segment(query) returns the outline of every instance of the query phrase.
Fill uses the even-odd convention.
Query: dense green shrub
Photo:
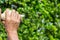
[[[58,0],[0,0],[0,8],[2,9],[2,13],[6,8],[8,8],[12,9],[13,8],[19,12],[21,14],[25,14],[25,16],[22,20],[22,21],[18,30],[19,39],[22,40],[60,40],[60,1]],[[7,35],[2,23],[0,25],[0,40],[6,40],[7,39]]]

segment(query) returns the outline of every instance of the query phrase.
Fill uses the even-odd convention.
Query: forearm
[[[9,31],[7,32],[8,38],[8,40],[19,40],[18,37],[17,31]]]

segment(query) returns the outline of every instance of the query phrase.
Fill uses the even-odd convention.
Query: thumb
[[[2,21],[3,24],[5,24],[5,21]]]

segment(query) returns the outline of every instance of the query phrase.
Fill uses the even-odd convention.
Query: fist
[[[17,11],[8,9],[6,9],[4,13],[5,13],[5,21],[4,19],[3,23],[5,26],[6,31],[8,32],[9,31],[13,31],[17,30],[21,20],[21,16],[20,15]]]

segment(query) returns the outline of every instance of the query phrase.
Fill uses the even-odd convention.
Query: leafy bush
[[[26,17],[22,18],[22,21],[19,27],[18,31],[19,39],[22,40],[60,40],[60,1],[58,0],[0,0],[0,7],[2,8],[2,12],[7,8],[13,9],[11,8],[13,8],[19,12],[21,14],[25,14],[25,16]],[[7,35],[4,28],[2,22],[0,25],[0,40],[6,40],[7,39]]]

